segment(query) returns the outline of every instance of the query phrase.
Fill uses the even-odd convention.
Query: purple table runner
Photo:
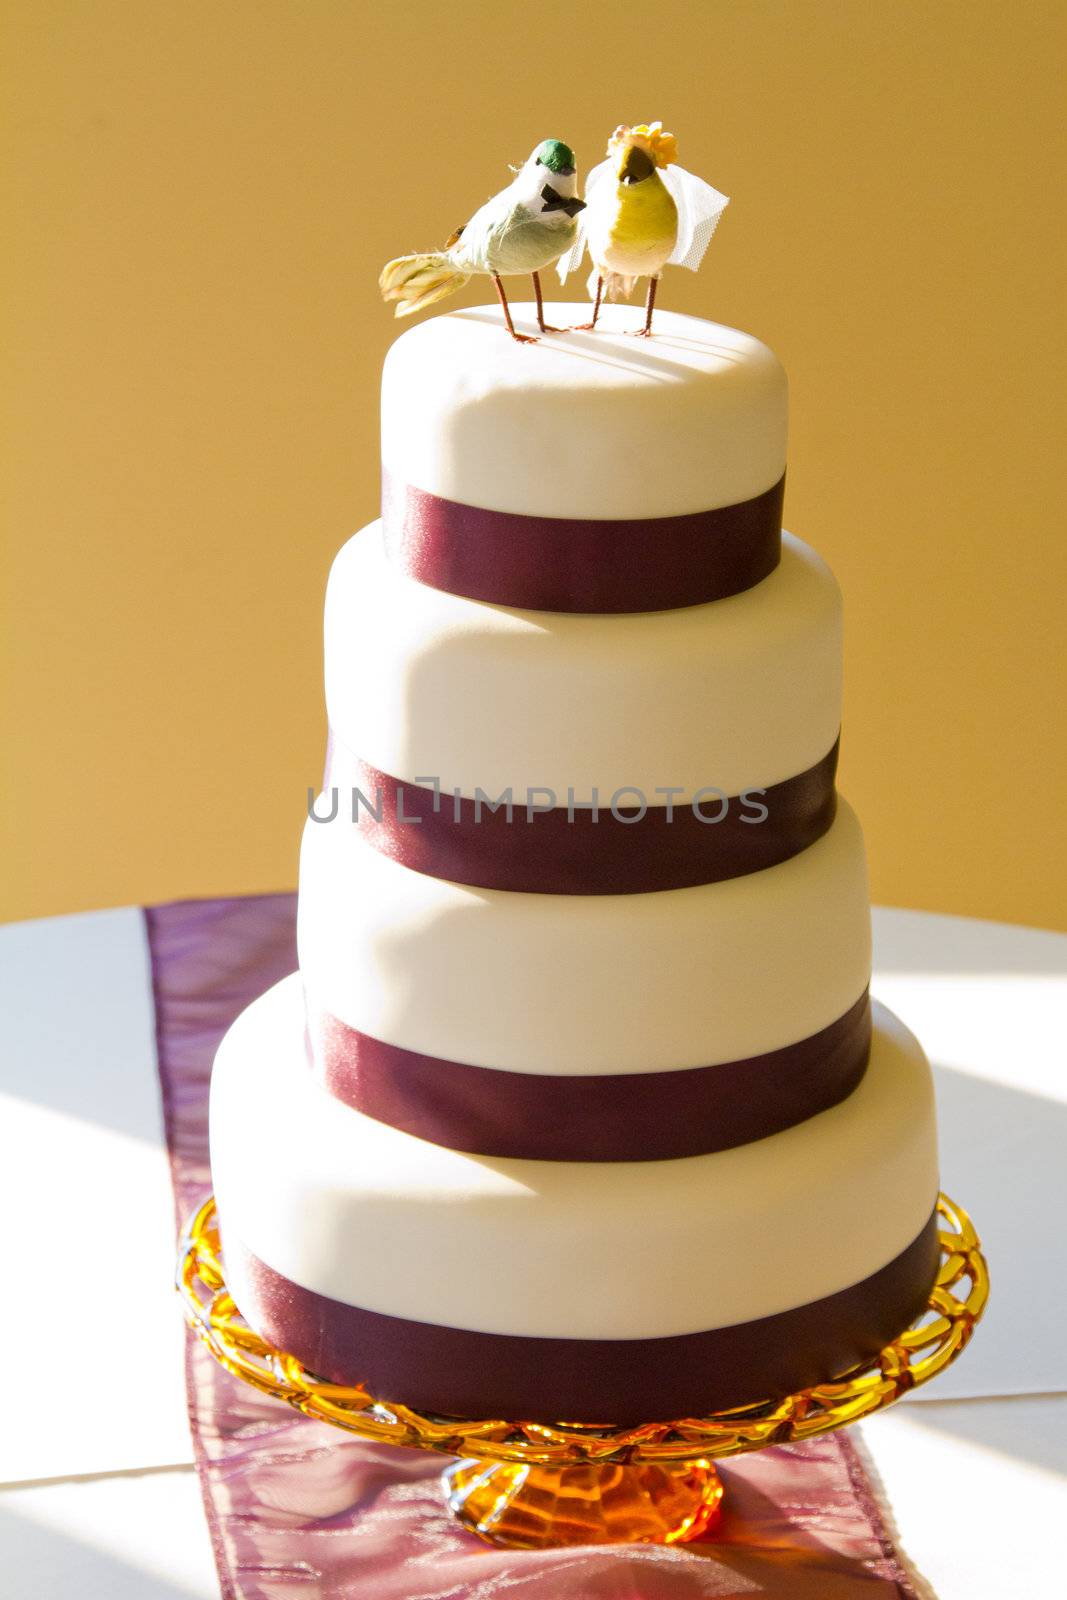
[[[891,1537],[867,1469],[847,1432],[738,1458],[722,1468],[727,1490],[723,1519],[713,1541],[676,1548],[621,1546],[534,1552],[495,1550],[456,1526],[443,1508],[439,1485],[443,1457],[364,1442],[299,1415],[226,1374],[190,1334],[186,1348],[187,1393],[196,1460],[224,1600],[504,1600],[672,1600],[764,1596],[779,1600],[919,1600],[922,1593]],[[161,1087],[177,1217],[183,1223],[209,1190],[207,1095],[213,1053],[224,1030],[246,1004],[296,967],[293,894],[187,902],[147,909]]]

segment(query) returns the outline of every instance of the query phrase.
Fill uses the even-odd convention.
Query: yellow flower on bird
[[[651,124],[640,124],[632,126],[620,125],[610,137],[607,154],[612,155],[622,145],[628,143],[642,149],[648,153],[657,167],[664,168],[677,161],[677,142],[674,135],[663,130],[662,122],[658,121]]]

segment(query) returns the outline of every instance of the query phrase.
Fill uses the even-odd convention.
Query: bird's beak
[[[618,178],[621,183],[632,184],[641,182],[652,174],[655,169],[655,163],[646,151],[637,145],[628,144],[621,153]]]

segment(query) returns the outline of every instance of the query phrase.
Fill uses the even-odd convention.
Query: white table
[[[148,962],[141,913],[129,908],[0,928],[0,1158],[7,1276],[28,1314],[4,1322],[4,1426],[0,1434],[0,1566],[13,1595],[84,1600],[216,1600],[217,1588],[186,1427],[179,1314],[170,1286],[173,1215],[157,1093]],[[1062,1528],[1067,1522],[1067,1051],[1067,935],[920,913],[876,911],[876,990],[921,1036],[937,1068],[944,1187],[974,1214],[990,1258],[994,1289],[990,1310],[966,1357],[931,1388],[863,1426],[864,1443],[882,1478],[905,1550],[942,1600],[1063,1600]],[[131,1405],[116,1411],[107,1377],[110,1337],[106,1316],[84,1317],[96,1291],[93,1252],[108,1243],[99,1221],[122,1210],[122,1268],[140,1307],[142,1338],[126,1365]],[[66,1342],[75,1307],[82,1333],[76,1368]],[[71,1372],[69,1385],[38,1386],[40,1373]]]

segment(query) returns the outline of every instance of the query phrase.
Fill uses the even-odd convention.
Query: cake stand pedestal
[[[461,1524],[493,1543],[522,1548],[598,1543],[678,1543],[703,1537],[716,1523],[724,1491],[714,1460],[783,1443],[801,1441],[868,1417],[943,1371],[967,1344],[988,1299],[988,1272],[975,1230],[963,1209],[943,1195],[939,1197],[941,1263],[926,1309],[906,1331],[866,1364],[828,1383],[779,1399],[706,1416],[621,1428],[579,1423],[550,1424],[443,1417],[377,1401],[362,1387],[326,1383],[307,1371],[296,1358],[269,1345],[243,1321],[225,1285],[213,1197],[204,1202],[181,1236],[177,1281],[187,1320],[220,1364],[236,1376],[307,1415],[367,1438],[461,1457],[443,1473],[446,1503]]]

